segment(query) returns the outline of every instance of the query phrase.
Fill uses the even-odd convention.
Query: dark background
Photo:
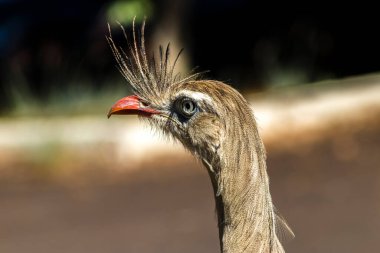
[[[365,11],[360,5],[348,11],[346,7],[338,11],[330,9],[326,6],[310,4],[309,8],[305,8],[269,3],[264,6],[258,2],[241,0],[198,0],[176,1],[167,0],[159,1],[138,0],[134,1],[0,1],[0,106],[2,114],[9,112],[14,105],[12,89],[27,90],[29,95],[40,101],[45,101],[53,89],[63,90],[71,82],[86,82],[93,90],[109,85],[115,80],[121,80],[105,38],[107,31],[107,22],[114,22],[117,18],[106,14],[114,4],[132,2],[144,7],[136,15],[148,15],[147,37],[152,39],[152,33],[160,27],[165,31],[174,24],[178,27],[175,31],[180,39],[180,47],[184,47],[188,57],[189,66],[197,66],[200,71],[209,70],[208,77],[226,81],[239,88],[248,88],[261,89],[278,85],[302,84],[329,78],[337,78],[373,72],[380,70],[380,57],[378,29],[379,23],[376,15],[370,13],[370,5]],[[120,35],[120,29],[112,29],[115,36]],[[122,23],[128,28],[132,23]],[[22,78],[23,87],[18,87]]]

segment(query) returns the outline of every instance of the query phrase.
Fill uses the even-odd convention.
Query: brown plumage
[[[126,52],[121,48],[116,46],[110,33],[107,39],[118,63],[120,71],[131,85],[136,95],[123,98],[116,103],[111,109],[108,116],[115,114],[137,114],[143,116],[152,125],[178,140],[198,158],[202,161],[209,172],[215,195],[221,251],[225,253],[263,252],[285,252],[278,238],[277,233],[281,226],[292,235],[290,228],[286,225],[285,221],[276,214],[269,190],[269,183],[266,167],[266,158],[264,146],[259,135],[253,113],[248,103],[239,92],[222,82],[211,80],[200,80],[199,75],[194,74],[182,79],[178,75],[174,75],[174,70],[179,54],[173,64],[169,64],[169,44],[165,51],[160,47],[159,61],[148,60],[144,42],[144,22],[141,29],[141,36],[137,36],[133,23],[132,42]],[[125,36],[128,42],[126,34],[122,28]]]

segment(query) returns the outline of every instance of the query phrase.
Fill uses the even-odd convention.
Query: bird
[[[198,159],[200,160],[208,172],[214,193],[218,227],[220,248],[222,253],[280,253],[285,252],[280,239],[280,233],[294,237],[294,233],[284,219],[275,209],[270,192],[266,161],[266,153],[252,109],[246,99],[235,89],[224,82],[202,78],[202,73],[191,73],[183,77],[174,70],[181,53],[182,49],[171,62],[170,42],[165,48],[160,45],[157,61],[155,55],[148,57],[144,39],[145,25],[144,19],[138,32],[133,19],[131,35],[127,35],[124,27],[120,25],[127,43],[126,49],[116,44],[112,36],[110,26],[108,25],[109,33],[106,37],[121,73],[130,85],[134,94],[120,99],[112,105],[108,113],[108,118],[112,115],[137,115],[148,122],[151,126],[164,134],[178,141]]]

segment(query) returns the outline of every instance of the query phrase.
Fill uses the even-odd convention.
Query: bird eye
[[[176,103],[177,111],[183,115],[184,116],[189,118],[190,117],[194,115],[198,110],[198,108],[195,102],[188,98],[184,98],[182,99],[181,99]]]

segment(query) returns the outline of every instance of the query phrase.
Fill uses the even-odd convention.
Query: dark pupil
[[[191,100],[187,98],[183,98],[181,99],[176,101],[176,104],[175,104],[177,112],[182,116],[183,116],[188,119],[196,113],[198,108],[197,107],[196,103]]]
[[[186,102],[185,104],[185,108],[188,112],[192,107],[190,102]]]

